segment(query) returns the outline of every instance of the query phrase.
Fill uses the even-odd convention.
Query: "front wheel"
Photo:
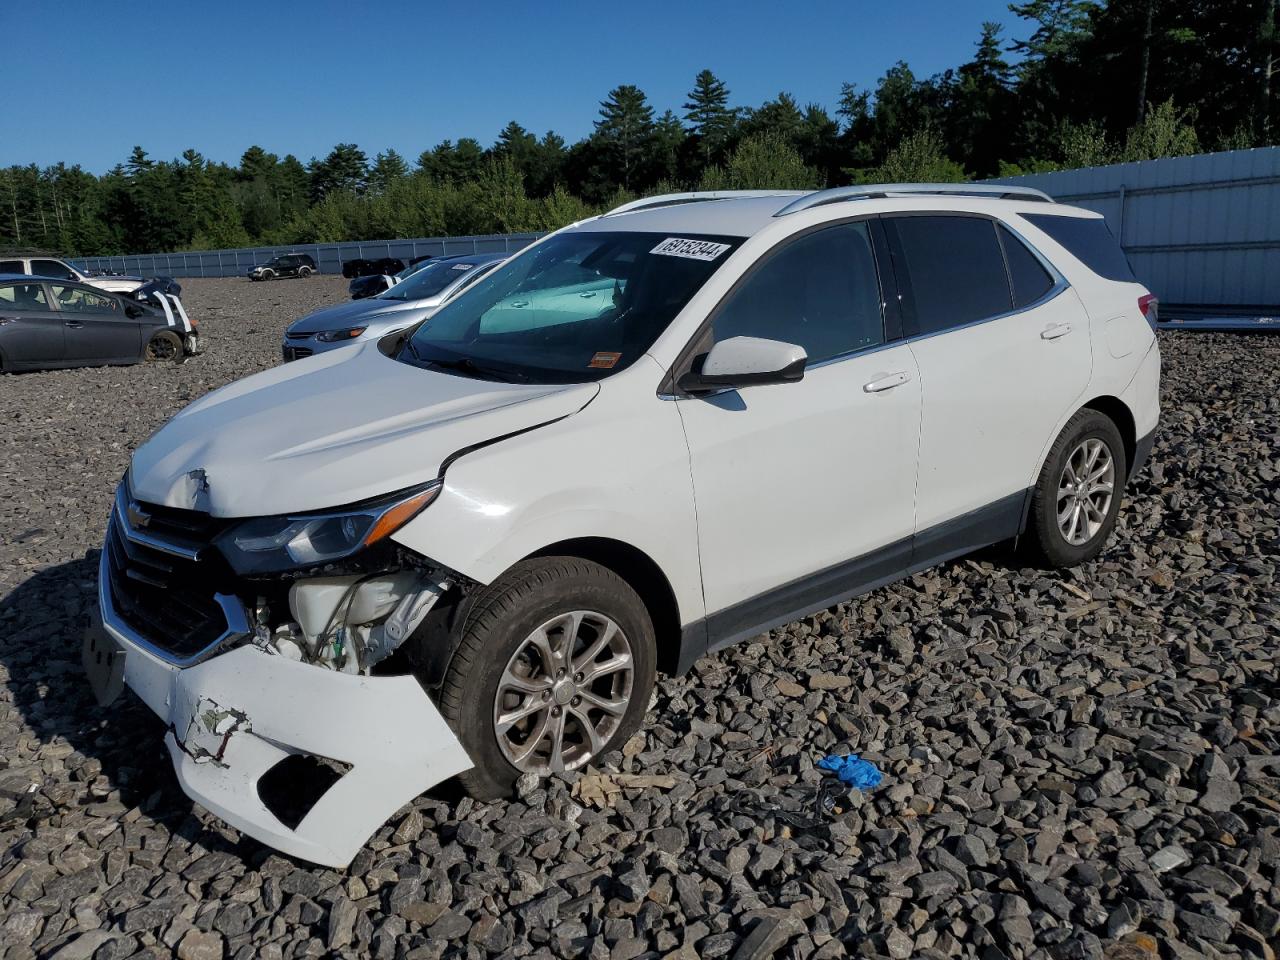
[[[1101,552],[1116,523],[1127,473],[1126,455],[1122,439],[1113,421],[1098,411],[1086,409],[1076,414],[1065,426],[1049,452],[1033,494],[1029,524],[1032,550],[1051,567],[1068,567],[1093,559]]]
[[[462,626],[463,636],[447,671],[439,708],[476,766],[458,778],[469,793],[484,800],[509,795],[517,777],[528,772],[543,775],[578,769],[624,742],[641,724],[655,680],[656,647],[652,621],[638,594],[615,573],[590,561],[567,557],[550,557],[524,561],[478,595]]]
[[[182,340],[172,331],[162,330],[156,332],[148,342],[145,353],[145,358],[149,361],[172,361],[183,357],[183,347]]]

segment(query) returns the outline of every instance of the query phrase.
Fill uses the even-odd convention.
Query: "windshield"
[[[476,267],[474,263],[451,261],[433,261],[381,295],[382,299],[402,301],[424,299],[430,298],[438,295],[450,285]]]
[[[413,334],[398,358],[405,362],[443,367],[472,375],[525,382],[558,383],[598,380],[626,367],[644,353],[686,303],[741,242],[740,238],[692,235],[677,238],[662,234],[620,231],[566,233],[551,238],[482,279],[436,313]]]

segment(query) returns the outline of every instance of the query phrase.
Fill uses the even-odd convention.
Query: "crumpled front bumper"
[[[104,630],[123,650],[123,680],[170,727],[165,739],[183,789],[191,798],[244,833],[283,852],[326,866],[345,867],[375,830],[401,806],[432,786],[474,765],[417,681],[411,676],[376,677],[345,674],[290,660],[246,644],[182,669],[147,650],[144,641],[113,610],[104,569],[100,571],[99,598]],[[259,780],[279,762],[298,754],[340,761],[351,766],[313,805],[293,830],[281,821],[260,798]]]

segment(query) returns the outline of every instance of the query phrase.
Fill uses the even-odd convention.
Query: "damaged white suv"
[[[1158,417],[1159,354],[1153,333],[1154,305],[1098,216],[1008,187],[892,185],[803,193],[693,194],[647,199],[564,229],[529,247],[416,328],[253,375],[192,403],[138,449],[119,490],[101,558],[100,606],[105,632],[86,641],[85,659],[96,692],[106,700],[127,684],[169,725],[166,741],[185,791],[246,834],[307,860],[343,866],[387,817],[420,792],[456,774],[474,795],[501,796],[521,773],[571,770],[616,747],[642,723],[657,670],[683,671],[699,656],[980,546],[1019,537],[1051,565],[1077,564],[1100,552],[1117,518],[1124,484],[1147,456]]]

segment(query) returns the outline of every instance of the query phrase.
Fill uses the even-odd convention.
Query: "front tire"
[[[145,352],[145,360],[150,361],[173,361],[180,360],[183,356],[183,347],[182,340],[172,331],[162,330],[156,332],[148,342]]]
[[[1077,413],[1065,426],[1050,450],[1034,491],[1029,520],[1030,547],[1038,559],[1055,568],[1074,566],[1095,558],[1102,551],[1116,524],[1128,467],[1123,440],[1114,422],[1102,413],[1085,408]]]
[[[524,560],[477,596],[463,623],[460,642],[447,671],[438,706],[476,766],[458,777],[466,790],[480,800],[508,796],[522,773],[552,774],[575,769],[619,746],[639,727],[648,704],[656,672],[656,645],[651,617],[637,593],[614,572],[589,561],[565,556]]]

